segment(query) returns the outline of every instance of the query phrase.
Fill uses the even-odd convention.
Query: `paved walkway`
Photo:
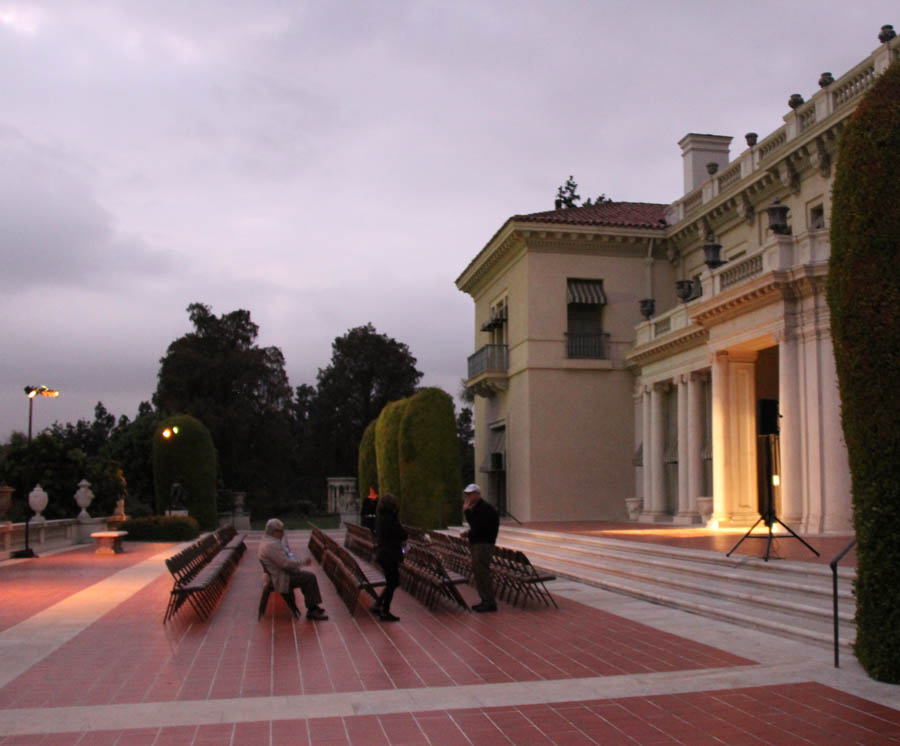
[[[695,744],[900,743],[900,688],[870,681],[851,658],[834,670],[831,650],[785,640],[564,580],[550,584],[561,609],[517,609],[502,603],[498,614],[480,616],[447,607],[430,611],[400,590],[392,607],[403,621],[385,626],[360,608],[352,618],[319,568],[315,568],[331,620],[319,623],[291,620],[280,598],[273,595],[265,618],[255,619],[261,579],[254,555],[259,535],[250,535],[248,551],[212,619],[202,624],[186,606],[168,626],[161,624],[171,582],[162,560],[174,550],[172,545],[126,544],[127,554],[101,558],[86,546],[42,558],[0,562],[0,744],[155,744]],[[473,588],[462,589],[469,600],[476,600]]]

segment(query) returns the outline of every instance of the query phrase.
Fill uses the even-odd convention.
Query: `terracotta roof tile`
[[[659,228],[669,205],[652,203],[630,202],[605,202],[600,204],[521,215],[516,215],[509,219],[514,222],[529,222],[552,223],[575,225],[588,225],[651,228]]]

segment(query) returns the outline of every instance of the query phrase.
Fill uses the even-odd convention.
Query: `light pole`
[[[59,396],[59,391],[51,389],[49,387],[41,385],[42,386],[25,386],[24,391],[29,400],[28,437],[28,443],[31,444],[32,436],[33,402],[36,396],[41,396],[54,398]],[[31,548],[29,539],[30,513],[30,504],[26,508],[25,535],[25,545],[24,549],[13,552],[9,555],[13,558],[33,558],[37,556]]]
[[[46,386],[25,386],[24,391],[29,400],[28,435],[28,442],[30,443],[32,439],[33,401],[35,397],[39,396],[55,398],[59,396],[59,391],[51,389]]]

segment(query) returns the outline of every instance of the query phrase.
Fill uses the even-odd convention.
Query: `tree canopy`
[[[365,429],[388,402],[411,396],[423,374],[415,368],[416,362],[407,345],[378,332],[371,323],[351,329],[333,341],[331,363],[318,371],[316,395],[311,406],[311,426],[315,443],[319,449],[319,462],[329,475],[355,475],[358,458],[358,448]]]
[[[570,209],[578,207],[585,207],[594,204],[600,204],[613,201],[604,194],[601,194],[593,201],[589,198],[581,204],[581,197],[577,192],[578,186],[571,174],[565,183],[558,188],[556,197],[554,202],[556,210],[563,209]]]
[[[283,491],[288,481],[291,458],[290,419],[292,392],[284,367],[284,357],[278,347],[261,347],[256,344],[258,326],[252,322],[249,311],[238,310],[216,317],[205,304],[193,303],[186,308],[194,330],[172,342],[160,363],[157,388],[152,400],[161,415],[188,414],[194,416],[209,429],[218,453],[221,481],[227,489],[247,491],[249,504],[263,505],[274,495]]]

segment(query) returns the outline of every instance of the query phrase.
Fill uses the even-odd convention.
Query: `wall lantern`
[[[765,209],[768,216],[769,228],[772,232],[778,235],[786,235],[790,234],[790,229],[787,223],[787,214],[789,211],[789,207],[781,203],[779,199],[777,199]]]
[[[707,243],[703,244],[704,262],[710,270],[714,270],[725,263],[725,260],[721,259],[721,252],[722,246],[715,241],[715,236],[711,233],[707,238]]]
[[[686,302],[690,299],[693,294],[694,289],[692,280],[678,280],[676,283],[676,289],[675,291],[677,296],[681,301]]]

